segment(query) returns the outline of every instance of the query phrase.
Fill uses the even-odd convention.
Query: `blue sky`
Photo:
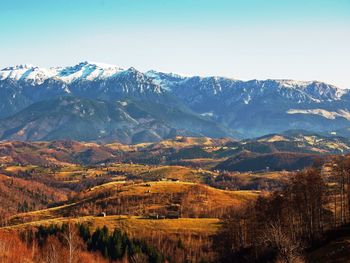
[[[212,0],[67,0],[0,0],[0,67],[28,63],[45,67],[59,65],[69,65],[88,60],[114,64],[127,68],[132,66],[144,71],[150,69],[186,74],[219,75],[241,79],[289,78],[303,80],[320,80],[350,89],[350,0]]]

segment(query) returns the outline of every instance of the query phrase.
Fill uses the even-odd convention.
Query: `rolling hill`
[[[40,165],[57,166],[94,165],[118,163],[129,163],[155,165],[187,166],[193,168],[216,169],[215,167],[225,170],[258,171],[268,167],[273,170],[281,170],[300,169],[312,165],[313,161],[326,160],[335,154],[347,154],[350,150],[350,140],[340,137],[330,137],[298,131],[290,131],[284,134],[274,134],[254,139],[240,141],[229,139],[215,139],[203,137],[189,137],[179,136],[158,142],[133,144],[110,143],[106,144],[88,143],[66,140],[61,140],[49,142],[31,142],[9,141],[0,143],[0,159],[4,165]],[[258,163],[253,164],[254,160]]]
[[[52,219],[63,217],[72,217],[92,215],[96,215],[103,211],[110,215],[126,215],[143,216],[156,214],[161,215],[166,217],[170,214],[176,214],[176,217],[193,218],[202,217],[206,218],[211,217],[216,218],[228,209],[239,206],[256,198],[259,193],[252,191],[225,191],[198,184],[182,182],[161,181],[163,182],[154,182],[133,184],[129,183],[112,182],[94,187],[80,193],[65,205],[47,209],[26,213],[16,215],[9,220],[10,225],[14,224]]]

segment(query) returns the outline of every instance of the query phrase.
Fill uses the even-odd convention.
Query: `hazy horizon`
[[[193,73],[195,74],[189,74],[180,72],[172,71],[167,71],[159,69],[157,72],[179,75],[183,77],[192,77],[197,76],[205,78],[206,77],[221,77],[229,79],[237,80],[242,81],[247,81],[256,80],[263,81],[271,79],[274,80],[288,80],[306,82],[321,81],[317,79],[311,79],[307,80],[307,79],[273,78],[262,78],[258,79],[256,78],[248,79],[244,79],[230,76],[220,75],[211,75],[199,74]],[[151,69],[141,70],[136,67],[132,66],[128,67],[124,67],[120,65],[111,63],[106,63],[99,61],[86,61],[81,60],[83,61],[78,61],[72,64],[66,65],[53,65],[45,67],[31,63],[25,63],[13,65],[9,65],[5,67],[1,67],[0,70],[3,70],[8,67],[13,67],[23,65],[49,69],[49,68],[62,67],[66,67],[73,66],[77,65],[81,63],[87,62],[91,64],[104,64],[112,66],[116,66],[126,70],[131,67],[132,67],[139,71],[144,72],[150,71],[155,69]],[[350,87],[342,87],[338,86],[339,88],[346,89],[350,89]],[[334,84],[329,82],[325,82],[325,83],[337,86]]]
[[[0,16],[2,39],[0,46],[0,68],[21,64],[31,64],[42,67],[73,65],[85,60],[117,65],[124,68],[134,67],[141,71],[155,70],[185,75],[220,76],[243,80],[258,79],[291,79],[305,81],[321,81],[343,88],[350,88],[350,49],[350,2],[345,0],[303,1],[277,1],[243,0],[199,1],[194,0],[166,1],[161,0],[132,2],[124,0],[69,1],[63,0],[52,2],[15,0],[3,1]]]

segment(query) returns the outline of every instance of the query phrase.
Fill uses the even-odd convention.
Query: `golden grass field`
[[[27,221],[34,221],[46,219],[53,219],[62,216],[67,209],[72,209],[77,208],[84,202],[99,194],[112,191],[112,195],[108,196],[105,200],[108,201],[114,198],[113,191],[117,191],[118,197],[125,196],[136,196],[140,197],[150,195],[164,194],[169,195],[189,191],[191,187],[197,186],[198,184],[187,182],[175,182],[162,181],[158,182],[154,182],[133,184],[126,184],[119,182],[112,182],[97,186],[83,192],[78,195],[78,201],[65,205],[26,213],[18,214],[9,220],[14,222]],[[254,200],[259,195],[260,191],[231,191],[221,190],[200,184],[198,195],[205,195],[205,200],[204,198],[205,205],[215,208],[230,206],[238,206],[244,203]]]
[[[13,173],[23,172],[25,171],[29,171],[37,167],[38,166],[31,165],[27,165],[29,166],[9,166],[5,168],[5,171]]]
[[[30,227],[34,227],[42,225],[46,226],[66,223],[70,222],[75,223],[88,223],[93,230],[98,227],[102,227],[106,225],[110,230],[115,228],[120,229],[134,236],[140,233],[145,233],[154,231],[169,234],[179,234],[190,233],[198,235],[211,235],[216,232],[220,224],[219,219],[213,218],[190,218],[168,219],[148,219],[143,217],[133,216],[113,215],[111,216],[102,217],[94,216],[89,216],[73,218],[60,217],[52,219],[46,219],[0,228],[3,230],[23,230]]]
[[[80,193],[77,197],[77,201],[72,203],[57,207],[34,211],[15,215],[9,221],[13,224],[24,222],[46,220],[59,218],[68,211],[73,211],[81,207],[86,201],[91,199],[99,194],[108,192],[111,193],[109,196],[103,197],[103,201],[109,202],[116,198],[127,197],[145,197],[152,195],[164,197],[159,199],[158,203],[151,203],[145,204],[145,206],[154,207],[164,206],[167,199],[168,198],[177,194],[186,193],[190,191],[194,187],[198,187],[195,201],[197,206],[202,207],[209,207],[212,209],[216,209],[239,206],[246,203],[254,200],[261,193],[258,191],[231,191],[221,190],[204,185],[200,185],[189,182],[180,182],[159,181],[155,182],[132,184],[126,184],[118,182],[112,182],[97,186]]]
[[[43,169],[36,171],[36,174],[45,174],[45,176],[50,176],[55,180],[71,182],[73,180],[82,179],[83,175],[86,178],[93,178],[99,176],[105,176],[112,172],[117,172],[121,174],[130,175],[136,178],[138,177],[143,180],[159,180],[163,178],[174,178],[182,181],[197,182],[203,182],[205,176],[214,176],[218,174],[211,171],[180,166],[166,166],[168,165],[160,166],[152,165],[130,164],[126,164],[112,164],[106,167],[101,167],[85,168],[78,165],[74,165],[63,167],[54,172],[47,169]],[[39,167],[35,166],[29,165],[27,166],[7,166],[4,171],[15,174],[21,172],[30,171]]]

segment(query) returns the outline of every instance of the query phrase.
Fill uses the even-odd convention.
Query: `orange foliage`
[[[0,232],[0,263],[4,263],[25,262],[29,262],[27,263],[33,262],[33,256],[31,250],[28,249],[24,243],[22,243],[18,236],[16,234],[4,232]]]

